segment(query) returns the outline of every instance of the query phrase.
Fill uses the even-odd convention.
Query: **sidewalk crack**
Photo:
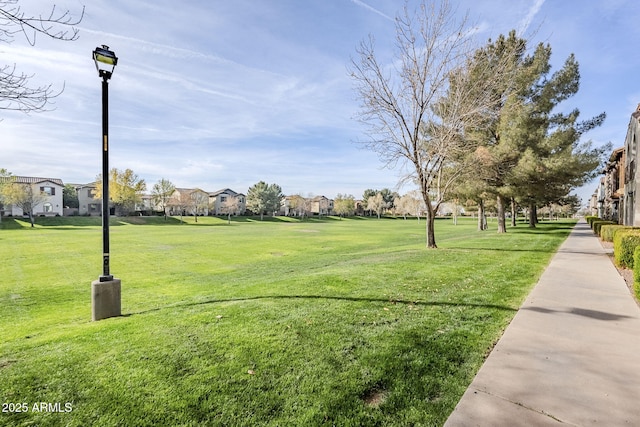
[[[514,401],[510,399],[500,395],[486,391],[488,390],[475,389],[475,393],[482,393],[492,397],[494,397],[510,403],[514,405],[518,406],[524,409],[544,416],[550,418],[559,423],[571,426],[579,427],[578,425],[563,420],[555,416],[544,411],[533,408],[526,405],[521,402]]]

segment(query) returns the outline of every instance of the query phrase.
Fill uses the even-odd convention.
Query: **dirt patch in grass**
[[[17,360],[3,359],[1,360],[0,361],[0,369],[10,366],[12,364],[17,362]]]
[[[374,389],[369,391],[363,395],[362,399],[367,406],[372,407],[379,407],[386,400],[387,396],[386,392],[384,390]]]

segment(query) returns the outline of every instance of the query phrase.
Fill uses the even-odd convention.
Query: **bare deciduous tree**
[[[382,213],[387,206],[382,195],[379,191],[375,196],[370,196],[367,201],[367,209],[371,211],[376,213],[378,219],[380,219]]]
[[[46,193],[34,190],[31,184],[27,184],[15,182],[10,182],[4,186],[2,190],[3,194],[3,199],[9,204],[15,205],[21,209],[25,215],[26,213],[30,220],[31,227],[34,227],[34,209],[39,205],[47,201],[49,197]]]
[[[339,215],[341,219],[345,216],[350,216],[354,214],[355,210],[355,198],[353,195],[341,194],[339,193],[334,200],[334,210],[335,214]]]
[[[171,215],[179,214],[181,224],[184,223],[183,216],[187,209],[191,206],[192,200],[189,192],[182,189],[174,192],[168,203],[171,211]]]
[[[413,14],[405,7],[404,14],[396,19],[396,59],[389,65],[376,55],[372,38],[361,43],[357,50],[358,60],[353,59],[351,72],[361,104],[359,120],[368,126],[370,138],[362,144],[376,152],[387,167],[408,166],[406,181],[417,182],[427,213],[426,230],[428,248],[436,248],[434,224],[436,210],[445,199],[446,193],[464,171],[469,158],[465,153],[473,150],[463,136],[471,121],[478,121],[487,109],[487,103],[491,101],[490,78],[486,79],[486,87],[476,87],[470,92],[469,83],[472,79],[467,64],[473,51],[466,17],[456,21],[454,12],[448,0],[437,2],[423,3],[419,11]]]
[[[69,10],[58,10],[55,5],[51,7],[49,15],[38,15],[25,12],[16,0],[0,0],[0,41],[11,44],[16,34],[22,34],[30,45],[35,45],[38,34],[62,41],[73,41],[77,39],[79,30],[75,26],[80,23],[84,15],[84,6],[79,17],[74,17]],[[56,91],[51,84],[42,86],[30,86],[30,81],[33,76],[19,71],[15,65],[0,65],[0,110],[14,110],[26,112],[33,112],[44,111],[51,100],[59,95],[63,89]]]
[[[299,217],[303,220],[308,214],[311,208],[311,199],[305,197],[301,194],[295,194],[289,198],[289,212],[295,216]]]
[[[168,180],[163,178],[153,185],[152,193],[152,197],[155,205],[161,208],[163,212],[165,220],[167,219],[167,208],[169,207],[169,203],[172,196],[175,191],[175,186]]]
[[[228,224],[230,224],[230,220],[232,215],[238,215],[240,208],[240,202],[239,197],[235,196],[228,196],[224,203],[222,205],[222,212],[227,214]]]
[[[195,222],[198,223],[198,214],[205,214],[209,204],[209,198],[208,193],[196,187],[190,194],[190,205],[191,211],[195,218]]]

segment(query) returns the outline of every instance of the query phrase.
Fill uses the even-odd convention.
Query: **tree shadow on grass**
[[[100,227],[103,219],[99,216],[73,216],[69,217],[35,217],[35,228],[43,228],[55,230],[71,230],[83,227]],[[126,225],[173,225],[180,224],[180,219],[169,217],[166,220],[162,217],[149,216],[145,217],[135,216],[126,217],[114,216],[110,216],[109,221],[109,226],[112,227]],[[31,228],[29,220],[25,218],[3,218],[0,229],[16,229]]]
[[[194,302],[185,302],[124,314],[123,317],[129,317],[135,315],[140,315],[170,309],[203,305],[231,302],[239,302],[263,300],[277,300],[281,299],[286,300],[332,300],[354,302],[389,303],[394,304],[403,304],[416,306],[433,307],[455,307],[486,308],[505,311],[515,312],[519,310],[508,306],[493,304],[484,304],[466,303],[435,301],[415,301],[384,298],[351,297],[341,296],[306,295],[268,295],[263,296],[216,299]]]
[[[0,225],[0,229],[21,229],[26,227],[30,227],[30,225],[27,219],[26,224],[28,225],[24,226],[25,222],[20,220],[14,219],[15,218],[4,217],[1,222]]]
[[[522,224],[517,227],[513,227],[509,228],[509,231],[519,234],[568,234],[567,231],[574,229],[576,223],[570,222],[562,222],[558,223],[540,223],[534,228],[528,226],[528,224]]]
[[[536,252],[541,253],[556,253],[557,249],[529,249],[523,248],[524,249],[515,248],[493,248],[471,247],[448,247],[442,246],[441,248],[444,250],[468,252],[478,251],[499,252],[527,252],[532,253]]]

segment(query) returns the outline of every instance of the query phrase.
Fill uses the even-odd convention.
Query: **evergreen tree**
[[[495,195],[498,218],[498,232],[506,232],[505,212],[507,203],[516,200],[529,206],[531,214],[535,215],[535,205],[558,201],[567,196],[570,190],[590,179],[596,171],[601,155],[607,148],[593,149],[590,142],[579,143],[580,137],[586,132],[600,125],[605,117],[604,113],[584,122],[577,121],[579,113],[577,109],[567,113],[554,112],[558,105],[577,93],[579,86],[579,68],[574,56],[570,55],[561,69],[550,76],[551,49],[550,45],[539,44],[532,55],[525,56],[526,40],[518,38],[514,30],[506,37],[501,35],[496,41],[477,51],[469,66],[472,70],[472,75],[482,76],[474,70],[489,70],[495,62],[505,72],[497,75],[495,111],[485,116],[480,126],[466,129],[466,137],[475,140],[478,145],[473,155],[475,166],[471,174],[467,177],[466,188]]]
[[[258,215],[259,213],[262,221],[264,214],[270,212],[274,214],[280,209],[281,202],[284,197],[280,186],[276,184],[268,184],[263,181],[261,181],[248,189],[246,204],[248,208]]]
[[[558,203],[568,196],[570,191],[596,176],[602,157],[612,147],[608,146],[593,149],[591,141],[580,143],[583,134],[602,124],[605,118],[604,113],[585,121],[578,121],[579,113],[578,109],[565,113],[555,111],[560,103],[575,95],[579,88],[579,66],[574,56],[570,55],[561,69],[549,76],[550,66],[543,67],[545,72],[540,74],[527,93],[516,100],[517,108],[512,109],[512,120],[518,124],[517,129],[511,129],[507,134],[514,144],[521,146],[521,154],[508,179],[508,186],[515,198],[530,209],[529,227],[536,227],[536,207],[552,203]]]

